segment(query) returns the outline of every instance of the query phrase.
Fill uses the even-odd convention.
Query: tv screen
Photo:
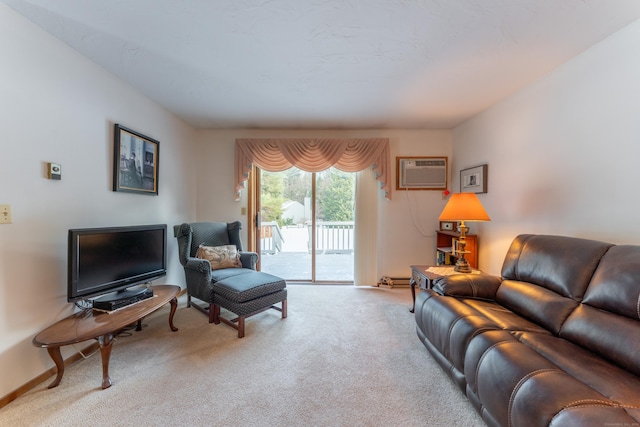
[[[153,280],[166,275],[166,223],[165,224],[147,225],[99,228],[71,229],[68,234],[68,301],[72,302],[122,290],[135,285]]]

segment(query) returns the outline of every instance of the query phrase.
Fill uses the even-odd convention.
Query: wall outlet
[[[11,224],[12,222],[11,206],[9,205],[0,205],[0,224]]]

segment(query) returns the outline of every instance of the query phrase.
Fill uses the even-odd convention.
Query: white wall
[[[636,21],[506,100],[458,127],[453,132],[456,175],[461,168],[487,163],[489,170],[489,192],[479,196],[493,222],[473,225],[480,234],[480,268],[494,274],[499,274],[504,255],[512,239],[519,233],[558,234],[597,239],[615,243],[640,244],[640,225],[635,217],[640,207],[638,194],[640,147],[640,70],[640,21]]]
[[[46,350],[33,347],[30,341],[40,330],[71,313],[74,307],[66,301],[67,233],[68,228],[155,223],[175,224],[195,219],[194,131],[188,126],[5,6],[0,4],[0,153],[0,204],[11,204],[14,224],[0,225],[0,398],[53,366]],[[125,125],[160,141],[159,197],[111,192],[112,173],[113,123]],[[169,240],[169,273],[164,282],[182,285],[184,280],[182,269],[177,260],[177,246],[171,232]],[[62,181],[46,180],[45,162],[56,162],[62,164]],[[65,357],[76,351],[71,346],[62,351]],[[96,372],[95,382],[99,384],[101,374]]]
[[[198,151],[198,180],[199,184],[197,216],[199,221],[230,221],[239,219],[243,221],[243,231],[246,237],[247,217],[241,218],[241,208],[247,206],[245,197],[239,202],[234,202],[233,187],[235,138],[360,138],[377,137],[390,139],[393,188],[392,200],[385,200],[381,192],[378,206],[379,212],[379,231],[378,277],[385,275],[392,277],[410,277],[410,265],[430,263],[435,259],[434,231],[438,224],[437,218],[445,203],[441,191],[395,191],[395,156],[451,156],[451,130],[358,130],[342,131],[334,130],[302,131],[288,130],[284,131],[262,130],[201,130]]]

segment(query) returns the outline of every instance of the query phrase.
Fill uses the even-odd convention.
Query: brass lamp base
[[[462,273],[471,273],[472,271],[471,267],[467,261],[464,257],[460,257],[457,261],[454,268],[454,271]]]
[[[470,273],[472,270],[469,264],[465,258],[465,254],[470,252],[465,250],[466,246],[466,234],[468,231],[468,227],[465,226],[464,221],[461,221],[459,228],[460,232],[459,245],[459,249],[456,253],[460,256],[455,264],[454,271],[462,273]]]

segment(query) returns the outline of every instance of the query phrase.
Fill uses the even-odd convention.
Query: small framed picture
[[[461,170],[460,173],[460,192],[475,193],[487,193],[487,164]]]
[[[113,191],[158,195],[159,141],[115,123],[114,136],[114,160],[113,183]]]
[[[456,231],[457,229],[457,222],[447,221],[440,221],[440,231]]]

